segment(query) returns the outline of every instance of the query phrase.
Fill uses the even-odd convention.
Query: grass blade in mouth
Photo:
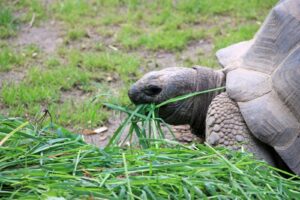
[[[132,112],[130,112],[130,114],[126,119],[118,128],[115,132],[111,139],[110,140],[107,146],[108,147],[114,144],[115,145],[119,142],[120,138],[126,127],[126,126],[131,125],[129,124],[133,122],[131,121],[136,114],[142,109],[144,108],[144,105],[140,105]],[[112,106],[117,109],[118,109],[118,106]],[[139,114],[138,116],[140,116]]]
[[[202,91],[195,92],[187,94],[173,98],[165,101],[157,105],[156,104],[156,108],[157,108],[161,107],[170,103],[172,103],[183,100],[199,95],[208,93],[212,92],[221,91],[225,89],[227,87],[223,86],[225,87],[217,87],[219,88],[210,89]]]
[[[117,110],[128,114],[131,115],[135,115],[140,118],[147,120],[146,116],[139,114],[138,111],[132,111],[124,107],[118,106],[113,104],[107,103],[102,104],[106,106],[109,108],[114,109],[112,110]],[[139,107],[136,107],[142,109],[144,105],[139,105],[142,107],[137,106]]]
[[[107,146],[108,147],[114,144],[115,145],[119,143],[123,144],[130,138],[134,135],[136,136],[140,146],[143,148],[148,148],[153,145],[157,148],[159,148],[158,142],[161,140],[160,144],[164,143],[165,145],[164,139],[166,138],[166,134],[170,134],[174,138],[175,138],[174,134],[171,129],[167,126],[167,130],[164,130],[161,125],[167,125],[162,119],[157,117],[159,108],[168,104],[183,100],[189,98],[199,95],[208,93],[212,92],[221,91],[225,89],[225,87],[217,87],[219,88],[209,89],[204,91],[200,91],[176,97],[165,101],[156,105],[154,104],[138,105],[135,110],[131,110],[125,107],[115,105],[107,103],[103,104],[107,107],[127,114],[128,116],[114,133]],[[128,133],[124,133],[125,128],[130,126],[130,130]],[[127,134],[123,140],[124,141],[120,141],[122,134]],[[149,140],[146,142],[147,138]]]

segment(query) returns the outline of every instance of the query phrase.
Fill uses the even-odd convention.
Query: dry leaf
[[[94,132],[98,133],[102,133],[107,131],[109,129],[105,126],[101,127],[97,129],[94,130]]]
[[[93,131],[95,130],[84,129],[81,133],[83,135],[92,135],[97,133]]]
[[[99,128],[98,128],[94,130],[84,129],[81,134],[86,135],[88,135],[99,134],[107,131],[108,129],[108,128],[104,126]]]

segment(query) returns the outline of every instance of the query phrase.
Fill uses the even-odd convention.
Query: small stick
[[[31,29],[35,21],[35,17],[36,17],[35,13],[33,13],[30,23],[29,22],[29,26]]]

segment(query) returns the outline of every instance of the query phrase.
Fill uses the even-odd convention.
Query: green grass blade
[[[227,87],[217,87],[219,88],[210,89],[203,91],[202,91],[191,93],[184,95],[173,98],[165,101],[157,105],[156,104],[156,108],[159,108],[165,105],[179,101],[199,95],[208,93],[212,92],[221,91],[225,89]]]
[[[125,153],[122,153],[123,161],[124,169],[127,183],[129,198],[133,200],[134,198],[131,188],[130,179],[129,180],[129,175],[127,167],[126,158]]]

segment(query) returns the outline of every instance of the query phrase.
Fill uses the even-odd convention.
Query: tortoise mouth
[[[164,121],[165,122],[169,124],[176,125],[173,123],[176,123],[176,117],[172,116],[174,115],[174,111],[172,112],[170,108],[169,109],[168,105],[163,105],[165,106],[160,107],[158,111],[158,113],[159,117],[163,119]]]
[[[158,111],[158,113],[159,117],[163,119],[166,123],[174,125],[188,124],[188,118],[189,118],[187,113],[186,106],[184,103],[171,103],[173,104],[168,104],[160,107]]]
[[[143,88],[142,89],[135,84],[131,86],[131,87],[128,91],[128,95],[130,99],[135,105],[144,104],[148,104],[153,103],[157,104],[159,103],[158,100],[159,99],[162,92],[163,92],[163,88],[156,85],[148,85],[147,87]]]

